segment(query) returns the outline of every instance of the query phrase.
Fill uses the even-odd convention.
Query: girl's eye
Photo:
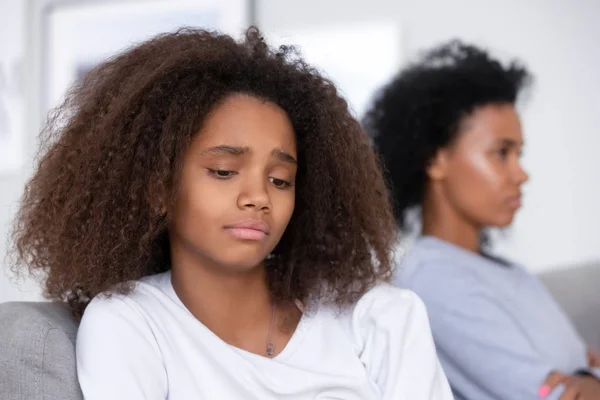
[[[269,178],[270,181],[278,188],[284,189],[285,188],[291,187],[292,185],[291,183],[281,179],[275,178]]]
[[[218,170],[208,169],[209,173],[215,177],[219,179],[228,179],[235,175],[236,173],[235,171],[225,170]]]

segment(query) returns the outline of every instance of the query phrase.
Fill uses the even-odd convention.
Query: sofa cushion
[[[20,400],[25,399],[38,400],[79,400],[83,398],[77,380],[75,358],[75,344],[77,325],[71,316],[69,311],[64,304],[45,302],[10,302],[0,304],[0,358],[2,367],[0,371],[0,397],[4,400]]]
[[[539,275],[540,279],[549,289],[553,296],[569,317],[588,346],[600,350],[600,264],[587,264],[589,265],[576,266],[566,269],[553,270]]]

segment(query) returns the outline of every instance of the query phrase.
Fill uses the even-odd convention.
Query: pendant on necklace
[[[266,351],[266,355],[269,357],[272,357],[275,353],[275,347],[273,343],[269,342],[267,345]]]

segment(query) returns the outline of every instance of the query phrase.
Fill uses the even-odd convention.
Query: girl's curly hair
[[[68,302],[76,315],[80,315],[92,297],[116,287],[126,293],[132,286],[125,283],[171,269],[167,231],[168,219],[161,210],[174,201],[182,158],[192,136],[198,132],[207,113],[228,95],[240,92],[276,103],[287,112],[295,131],[299,158],[295,209],[288,227],[267,265],[271,293],[279,301],[295,298],[305,301],[324,300],[340,306],[352,303],[376,282],[390,278],[391,253],[396,237],[396,229],[387,192],[378,161],[365,134],[332,83],[308,66],[292,47],[269,48],[256,28],[250,28],[241,42],[214,32],[188,28],[159,36],[121,54],[94,69],[71,92],[63,104],[53,112],[41,136],[39,166],[27,184],[13,230],[12,270],[27,266],[26,271],[45,273],[45,294],[50,299]]]

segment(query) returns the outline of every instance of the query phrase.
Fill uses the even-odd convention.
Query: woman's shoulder
[[[396,260],[396,266],[394,276],[394,285],[411,289],[415,291],[420,295],[419,287],[423,285],[430,286],[436,286],[436,290],[443,289],[442,285],[449,289],[444,283],[474,282],[484,280],[486,272],[491,269],[490,262],[483,257],[438,239],[429,237],[425,237],[418,240],[404,251]]]

